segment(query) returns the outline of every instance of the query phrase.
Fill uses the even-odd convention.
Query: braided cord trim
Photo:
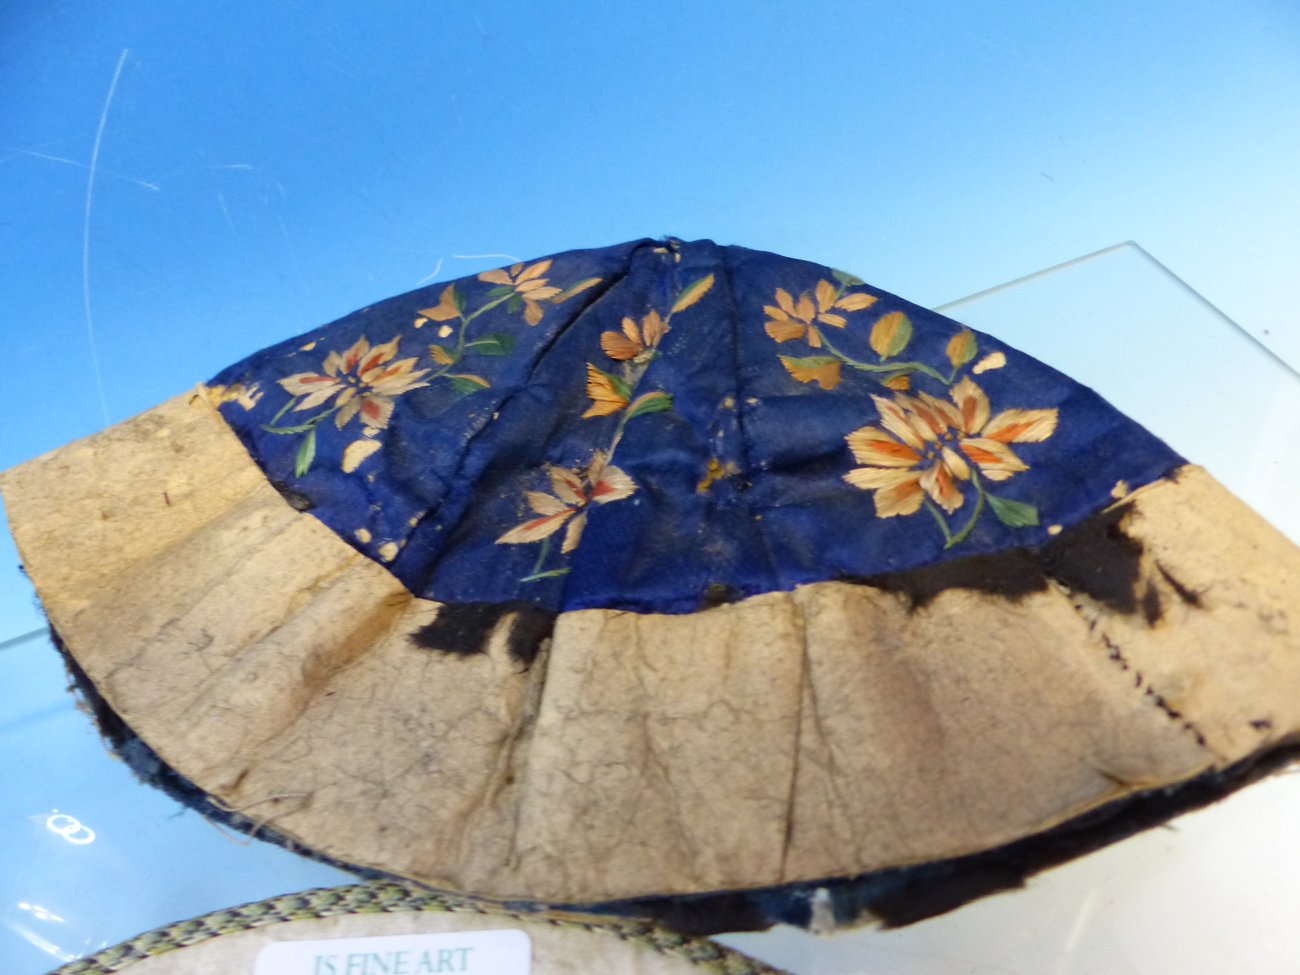
[[[661,953],[680,955],[715,975],[787,975],[782,971],[711,940],[673,933],[645,920],[615,918],[595,920],[554,912],[525,912],[394,882],[374,882],[346,886],[312,889],[218,911],[150,931],[60,967],[48,975],[112,975],[141,960],[228,934],[290,921],[354,914],[435,911],[488,915],[567,928],[578,928],[642,944]]]

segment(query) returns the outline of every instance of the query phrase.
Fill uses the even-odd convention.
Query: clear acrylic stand
[[[951,303],[936,310],[996,336],[1094,388],[1122,411],[1151,430],[1194,463],[1200,464],[1293,540],[1300,544],[1300,375],[1136,244],[1128,242]]]

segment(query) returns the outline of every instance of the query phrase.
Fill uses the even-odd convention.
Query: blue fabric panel
[[[1090,390],[995,339],[824,266],[711,242],[646,241],[568,253],[398,295],[225,369],[211,384],[223,414],[271,480],[310,499],[311,513],[426,599],[461,602],[525,600],[556,611],[603,607],[674,613],[697,611],[707,600],[741,597],[834,578],[865,577],[1012,546],[1036,545],[1109,503],[1119,481],[1132,489],[1168,474],[1182,458]]]

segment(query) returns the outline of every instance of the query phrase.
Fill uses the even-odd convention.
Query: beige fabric
[[[1113,798],[1224,766],[1300,729],[1300,558],[1300,552],[1198,467],[1133,493],[1125,530],[1145,544],[1139,589],[1155,588],[1163,611],[1154,627],[1057,587],[1016,601],[951,589],[913,613],[901,597],[860,585],[825,582],[680,617],[590,609],[561,616],[550,649],[523,671],[495,640],[490,653],[461,659],[415,648],[408,635],[438,612],[319,523],[285,504],[202,396],[190,395],[8,471],[1,482],[21,553],[55,626],[113,708],[173,767],[221,801],[330,856],[482,896],[571,902],[768,885],[849,874],[982,850],[1041,830]]]

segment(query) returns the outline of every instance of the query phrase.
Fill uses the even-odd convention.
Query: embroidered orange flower
[[[530,325],[536,325],[540,322],[544,312],[539,302],[553,298],[561,293],[561,289],[548,284],[544,276],[551,264],[551,260],[547,259],[526,267],[523,263],[516,264],[507,269],[496,269],[480,273],[477,277],[482,281],[510,288],[521,298],[525,307],[525,320]]]
[[[340,429],[358,414],[366,428],[382,429],[387,426],[394,407],[394,397],[410,390],[429,385],[420,381],[430,370],[412,370],[418,359],[410,358],[392,362],[398,348],[399,338],[372,348],[363,336],[346,352],[331,351],[324,361],[322,373],[299,373],[279,380],[279,384],[293,396],[304,399],[293,408],[295,412],[307,410],[324,404],[335,397],[335,424]]]
[[[444,322],[460,316],[461,310],[457,303],[457,295],[454,283],[447,285],[441,293],[439,305],[419,310],[415,322],[415,327],[420,327],[428,320]]]
[[[866,425],[845,437],[858,463],[864,465],[845,474],[843,479],[860,488],[875,491],[874,499],[878,518],[912,514],[920,508],[926,496],[950,514],[962,506],[965,498],[957,483],[972,479],[972,465],[990,481],[1002,481],[1029,468],[1007,445],[1016,442],[1040,442],[1053,435],[1058,419],[1058,409],[1007,409],[992,418],[987,395],[967,377],[950,389],[951,402],[923,393],[915,397],[899,393],[892,400],[873,395],[881,420],[880,427]]]
[[[497,544],[527,544],[545,539],[567,524],[561,551],[566,554],[577,547],[586,524],[587,508],[592,503],[603,504],[629,497],[636,489],[636,483],[621,469],[607,462],[606,452],[596,450],[585,474],[553,465],[550,469],[552,495],[541,492],[527,492],[526,497],[531,508],[541,516],[526,522],[507,532],[497,539]]]
[[[861,293],[855,293],[839,296],[836,286],[824,280],[818,282],[812,299],[805,293],[796,301],[783,287],[775,290],[776,306],[768,305],[763,308],[769,319],[764,328],[777,343],[804,337],[814,349],[822,346],[821,338],[815,326],[817,322],[841,328],[846,327],[847,319],[834,310],[854,311],[866,308],[877,301],[876,297]]]
[[[625,380],[615,375],[605,372],[592,364],[587,363],[587,395],[592,401],[591,406],[582,414],[583,418],[609,415],[617,412],[629,404],[632,396],[632,390]]]
[[[778,357],[792,377],[798,381],[808,383],[816,382],[823,390],[833,389],[841,380],[841,361],[831,356],[819,356],[799,358],[780,355]]]
[[[672,406],[674,396],[659,390],[651,391],[632,398],[634,393],[628,382],[617,376],[607,373],[588,363],[587,395],[592,399],[592,404],[581,417],[606,416],[627,408],[627,420],[648,413],[669,410]]]
[[[642,363],[649,360],[662,339],[671,329],[664,321],[656,310],[651,310],[642,320],[640,328],[631,317],[623,317],[622,322],[622,333],[611,331],[602,333],[600,341],[602,349],[610,358],[623,361],[630,360],[637,363]]]

